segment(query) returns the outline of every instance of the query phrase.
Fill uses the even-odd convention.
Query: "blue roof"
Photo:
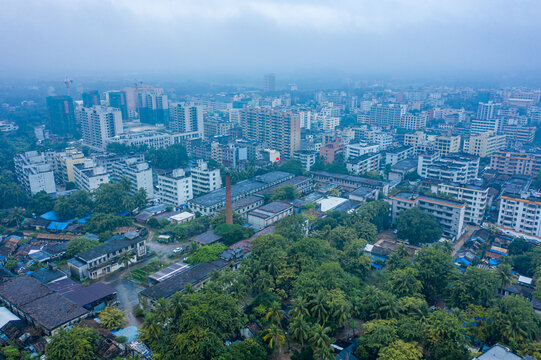
[[[117,330],[113,330],[112,332],[115,336],[119,337],[120,336],[125,336],[127,339],[127,343],[131,342],[137,339],[139,330],[138,331],[138,327],[134,325],[131,325],[123,329]]]
[[[78,219],[78,222],[81,224],[86,224],[87,222],[90,218],[90,216],[86,216],[86,217]]]
[[[50,230],[64,230],[69,224],[69,222],[61,222],[53,221],[48,225],[47,229]]]
[[[46,220],[49,220],[54,221],[59,220],[59,219],[55,211],[53,210],[50,211],[45,213],[40,216],[42,218]]]
[[[469,260],[463,257],[462,257],[460,258],[459,258],[455,261],[460,262],[461,262],[465,264],[465,265],[469,265],[472,263]]]
[[[494,259],[490,259],[489,261],[489,265],[497,265],[501,262],[498,260]]]

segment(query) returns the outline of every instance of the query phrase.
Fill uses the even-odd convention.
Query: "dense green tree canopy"
[[[442,234],[441,226],[439,224],[433,217],[416,207],[400,212],[397,218],[397,224],[398,234],[400,238],[409,240],[412,245],[432,243],[439,240],[441,238]]]

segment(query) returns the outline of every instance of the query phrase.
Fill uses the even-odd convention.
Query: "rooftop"
[[[192,242],[193,241],[200,243],[204,245],[206,244],[210,244],[220,240],[221,238],[222,237],[216,234],[211,230],[210,230],[206,232],[196,236],[192,238]]]
[[[83,307],[103,298],[116,294],[116,290],[107,284],[100,282],[94,283],[88,286],[84,286],[68,278],[66,279],[60,280],[47,285],[51,289],[77,304]]]
[[[435,202],[456,207],[462,207],[467,204],[464,202],[456,201],[437,197],[422,195],[417,194],[409,192],[400,192],[390,197],[395,198],[412,202],[420,200],[424,200],[430,202]]]
[[[136,237],[131,239],[126,237],[119,237],[108,241],[105,243],[95,248],[81,253],[77,255],[77,257],[86,261],[90,261],[99,257],[105,254],[113,253],[118,250],[121,250],[131,245],[134,245],[145,240],[140,237]]]

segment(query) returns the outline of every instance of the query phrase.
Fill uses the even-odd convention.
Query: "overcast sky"
[[[0,0],[0,72],[6,75],[20,73],[111,73],[118,72],[181,73],[212,71],[223,73],[317,71],[333,69],[350,73],[370,74],[477,73],[521,73],[541,70],[541,0],[233,0]]]

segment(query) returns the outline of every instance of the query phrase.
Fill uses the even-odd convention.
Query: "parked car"
[[[178,253],[183,251],[184,250],[183,247],[178,247],[174,249],[173,252],[174,253]]]

